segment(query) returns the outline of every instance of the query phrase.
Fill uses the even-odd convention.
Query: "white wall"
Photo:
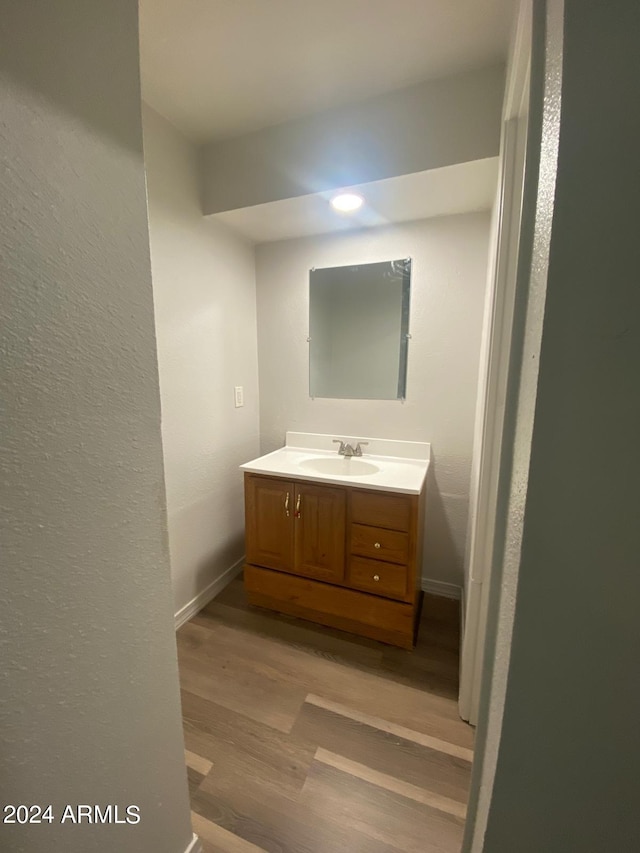
[[[199,205],[196,151],[163,117],[144,107],[145,156],[148,185],[151,253],[158,350],[171,561],[176,614],[244,556],[244,512],[242,478],[238,465],[259,454],[258,397],[255,268],[253,246],[227,229],[223,224],[203,217]],[[244,386],[245,407],[235,409],[233,392],[236,385]]]
[[[202,148],[202,171],[204,210],[207,214],[233,210],[279,200],[497,156],[500,142],[500,123],[504,86],[504,66],[499,65],[425,82],[390,92],[353,104],[293,120],[254,132],[215,142]]]
[[[267,452],[283,445],[286,430],[305,431],[431,441],[434,459],[427,503],[427,535],[424,577],[461,586],[468,506],[470,469],[481,329],[485,290],[490,217],[489,212],[409,223],[387,228],[264,244],[256,249],[262,452]],[[410,340],[406,402],[386,401],[310,399],[308,382],[309,269],[412,257]]]
[[[137,3],[133,0],[33,3],[3,2],[0,35],[0,270],[2,297],[0,396],[3,406],[0,469],[0,537],[2,542],[0,659],[1,803],[53,805],[53,824],[0,825],[0,848],[4,851],[38,853],[183,853],[192,838],[183,751],[166,528],[159,399],[143,164],[138,71]],[[142,821],[136,826],[60,823],[64,804],[138,805]]]

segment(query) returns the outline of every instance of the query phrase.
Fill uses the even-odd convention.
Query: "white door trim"
[[[466,605],[464,641],[462,650],[459,707],[461,718],[477,725],[486,631],[489,575],[493,552],[499,465],[501,452],[512,334],[525,158],[531,49],[531,6],[528,0],[520,6],[507,74],[500,157],[500,184],[494,217],[483,335],[484,339],[475,429],[474,456],[466,564]]]
[[[191,841],[185,851],[185,853],[202,853],[202,845],[200,840],[197,835],[193,833]]]

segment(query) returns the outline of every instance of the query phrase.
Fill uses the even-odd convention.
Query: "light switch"
[[[244,395],[242,386],[235,386],[234,389],[235,406],[236,408],[244,406]]]

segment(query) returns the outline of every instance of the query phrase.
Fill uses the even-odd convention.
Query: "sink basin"
[[[328,475],[351,476],[357,477],[371,475],[379,472],[380,468],[376,465],[358,458],[348,457],[337,457],[335,458],[314,458],[303,460],[299,463],[299,467],[316,473]]]

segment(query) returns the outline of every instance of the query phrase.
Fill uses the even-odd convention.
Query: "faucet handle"
[[[358,442],[354,452],[354,455],[358,456],[362,456],[362,446],[366,446],[370,443],[366,441],[360,441],[362,442]]]
[[[345,442],[339,439],[335,439],[331,441],[334,443],[339,443],[340,446],[338,450],[338,453],[344,455],[345,451]]]

